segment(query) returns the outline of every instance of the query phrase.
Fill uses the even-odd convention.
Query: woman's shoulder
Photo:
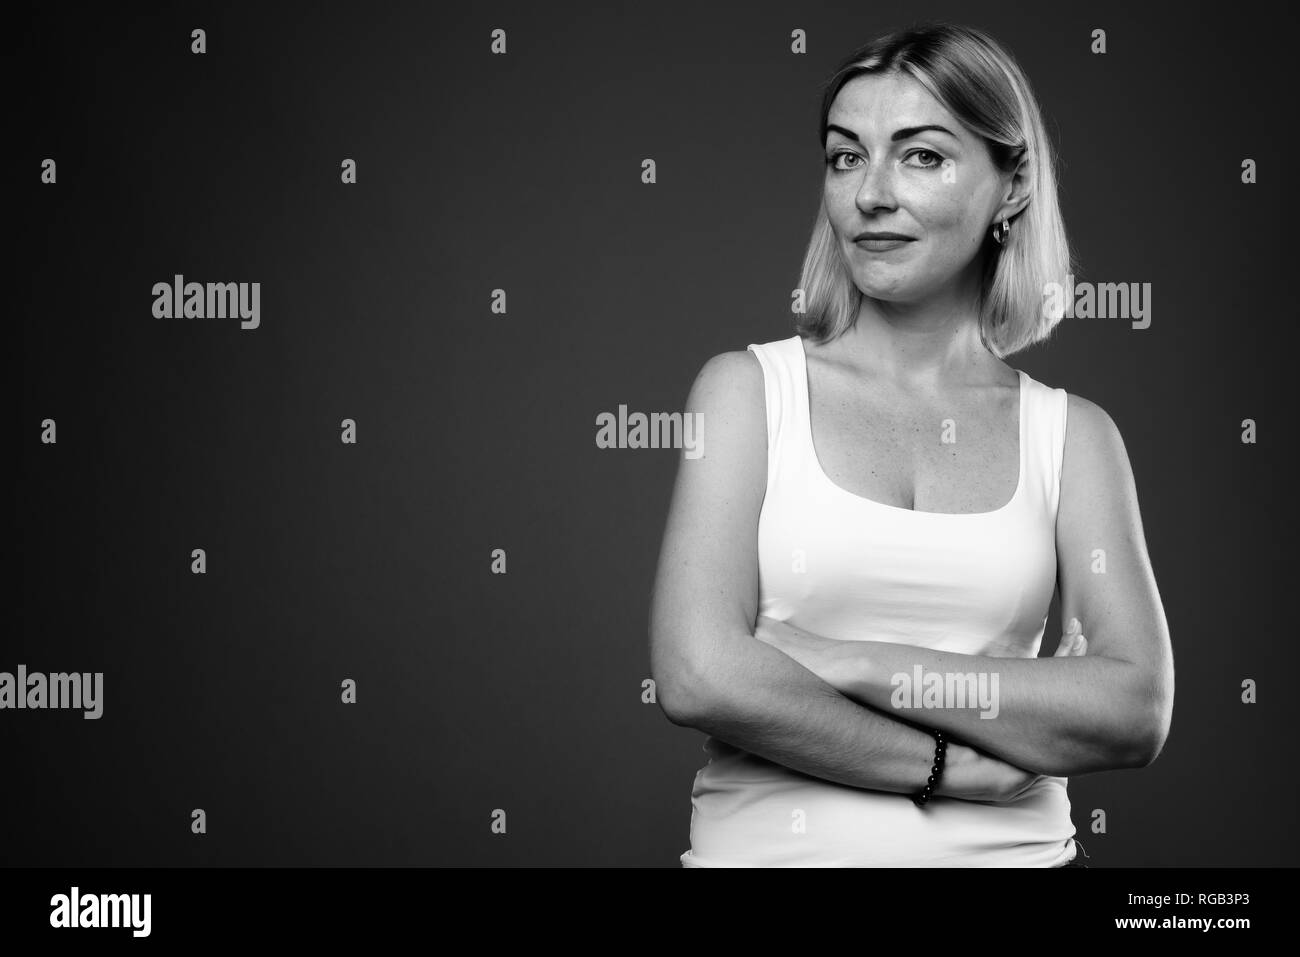
[[[1077,479],[1082,475],[1089,482],[1099,481],[1101,476],[1127,473],[1130,468],[1127,452],[1119,427],[1109,413],[1097,402],[1061,387],[1049,386],[1031,378],[1030,382],[1035,383],[1055,404],[1055,409],[1063,427],[1062,449],[1064,469]]]
[[[1030,375],[1022,370],[1017,369],[1017,373],[1024,376],[1032,388],[1044,395],[1049,395],[1058,402],[1071,418],[1085,420],[1083,424],[1090,425],[1094,428],[1104,428],[1108,423],[1113,424],[1105,410],[1098,404],[1082,396],[1068,391],[1062,387],[1051,385]]]
[[[1040,403],[1049,403],[1054,414],[1062,421],[1064,428],[1064,454],[1066,459],[1077,463],[1085,459],[1091,462],[1107,463],[1113,468],[1128,459],[1120,431],[1114,420],[1101,405],[1090,399],[1061,387],[1048,384],[1031,376],[1022,370],[1016,370],[1024,377]]]
[[[1102,461],[1116,462],[1127,457],[1119,428],[1112,417],[1102,406],[1087,398],[1061,389],[1065,396],[1066,408],[1066,455],[1070,455],[1072,450],[1078,455],[1096,456]]]
[[[705,360],[696,375],[687,400],[687,411],[710,411],[717,415],[731,417],[751,415],[755,410],[762,410],[764,401],[764,372],[758,356],[748,349],[737,349],[716,354]]]
[[[745,348],[717,353],[704,362],[696,376],[696,385],[708,389],[725,389],[729,391],[752,392],[757,388],[761,394],[764,365],[776,361],[791,361],[795,349],[802,349],[799,335],[785,338],[748,344]]]

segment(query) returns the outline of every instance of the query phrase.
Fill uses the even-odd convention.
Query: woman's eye
[[[827,165],[831,166],[838,171],[842,171],[846,168],[837,165],[837,160],[841,157],[853,157],[857,158],[857,154],[850,151],[840,151],[831,154],[827,161]]]
[[[933,158],[935,162],[925,163],[922,164],[922,168],[932,168],[941,166],[944,161],[943,157],[933,151],[926,149],[919,149],[907,154],[910,156],[926,155]]]

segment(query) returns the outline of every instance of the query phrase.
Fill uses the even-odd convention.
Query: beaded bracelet
[[[916,805],[923,808],[932,796],[942,775],[946,753],[947,739],[941,730],[936,729],[931,732],[936,740],[936,748],[931,773],[923,789],[911,798]]]

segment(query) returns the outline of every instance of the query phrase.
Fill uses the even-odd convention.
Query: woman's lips
[[[887,251],[899,248],[915,240],[907,239],[859,239],[854,244],[868,251],[880,252]]]

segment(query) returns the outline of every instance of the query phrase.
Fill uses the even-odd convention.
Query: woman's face
[[[959,291],[963,280],[977,282],[977,255],[998,213],[1017,209],[1004,204],[1011,179],[999,175],[982,140],[962,127],[915,79],[902,74],[858,76],[839,91],[828,114],[824,197],[827,213],[846,262],[862,294],[888,302],[912,302]],[[875,242],[858,238],[868,232],[892,233],[907,237],[907,241]]]

